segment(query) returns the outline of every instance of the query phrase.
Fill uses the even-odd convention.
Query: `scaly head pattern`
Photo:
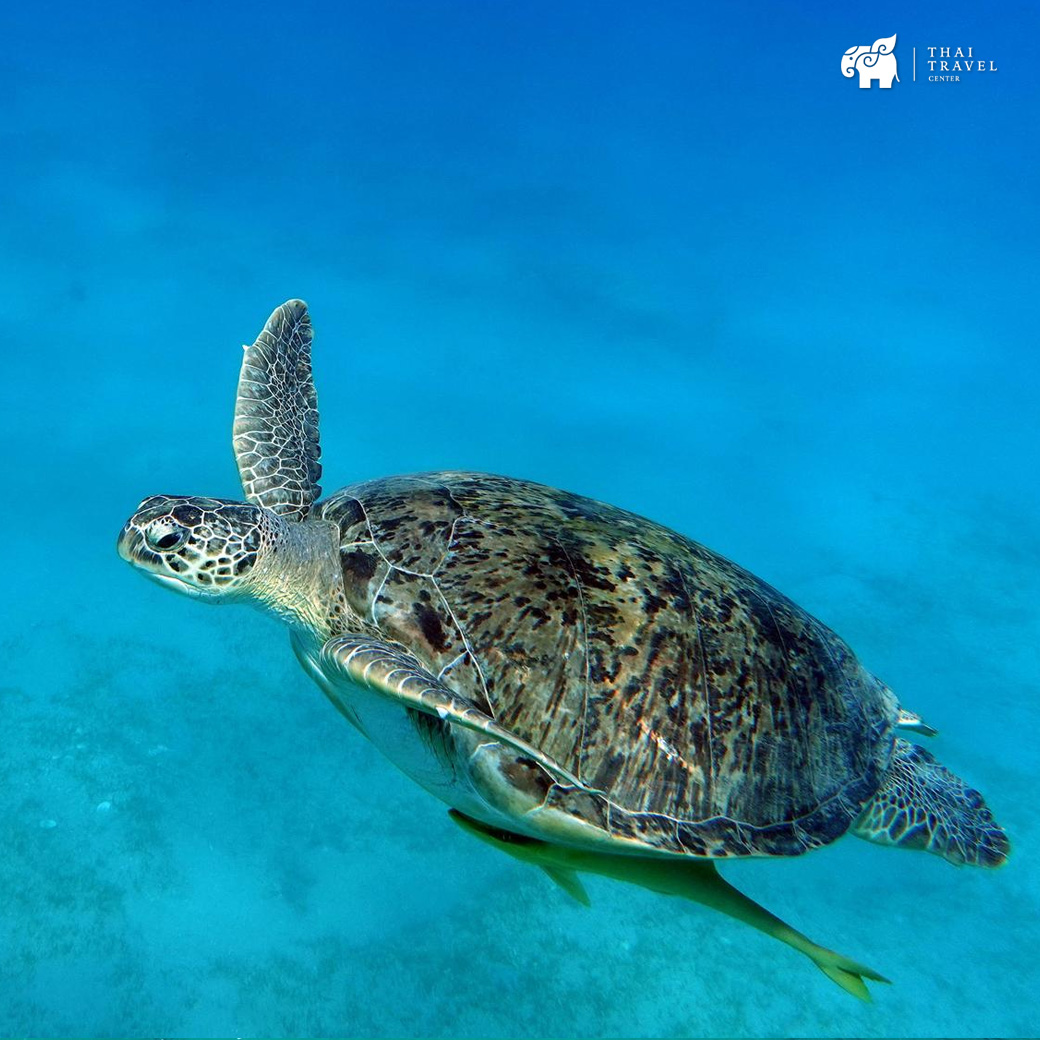
[[[209,600],[230,599],[245,591],[262,551],[276,539],[274,517],[261,506],[211,498],[158,495],[146,499],[127,522],[118,539],[118,551],[123,558],[161,584],[192,596]]]

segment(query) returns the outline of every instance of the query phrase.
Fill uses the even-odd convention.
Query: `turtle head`
[[[117,547],[121,557],[161,584],[191,596],[214,602],[236,598],[244,593],[260,554],[271,539],[273,517],[262,507],[244,503],[197,497],[154,496],[145,500],[124,527],[119,537]]]

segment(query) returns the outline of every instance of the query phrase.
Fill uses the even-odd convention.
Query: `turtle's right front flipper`
[[[247,499],[293,522],[305,519],[320,493],[319,481],[321,474],[317,403],[312,374],[310,353],[312,330],[305,302],[291,299],[274,310],[254,344],[245,348],[238,387],[233,434],[234,451]]]

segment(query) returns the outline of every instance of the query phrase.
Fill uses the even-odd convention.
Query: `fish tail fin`
[[[863,979],[890,984],[890,980],[869,968],[826,948],[811,944],[811,948],[806,948],[802,950],[826,976],[848,993],[865,1002],[871,1002],[871,995]]]

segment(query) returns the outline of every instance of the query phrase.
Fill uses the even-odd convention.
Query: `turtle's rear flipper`
[[[1002,865],[1010,850],[1010,843],[1004,831],[995,821],[981,794],[943,766],[925,748],[897,738],[891,764],[880,788],[853,825],[852,833],[876,843],[914,849],[922,849],[942,856],[955,865],[968,864],[992,867]]]

